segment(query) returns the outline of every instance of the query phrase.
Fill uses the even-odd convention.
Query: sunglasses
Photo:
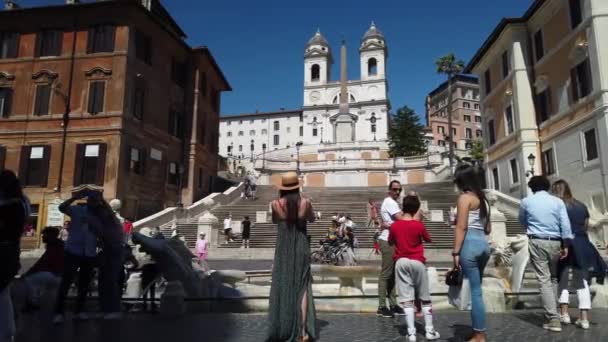
[[[400,192],[403,190],[400,188],[392,188],[389,190],[394,191]]]

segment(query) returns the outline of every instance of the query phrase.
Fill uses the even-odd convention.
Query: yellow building
[[[608,0],[536,0],[521,18],[504,18],[479,49],[464,71],[476,74],[480,77],[481,104],[486,152],[487,181],[490,186],[513,197],[524,197],[527,192],[527,179],[533,174],[545,174],[554,180],[565,179],[572,185],[576,197],[601,213],[607,212],[606,195],[608,188]]]

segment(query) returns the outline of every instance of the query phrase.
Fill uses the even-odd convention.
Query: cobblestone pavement
[[[267,327],[265,314],[204,314],[192,315],[180,318],[169,318],[144,314],[126,316],[122,321],[108,321],[94,320],[79,322],[67,321],[64,325],[54,326],[50,324],[48,319],[33,318],[27,319],[16,341],[21,342],[140,342],[176,342],[180,341],[213,342],[263,342]],[[503,314],[489,314],[488,319],[489,341],[513,341],[522,342],[545,341],[578,341],[593,342],[608,341],[608,310],[592,310],[592,329],[585,331],[577,328],[573,325],[565,326],[562,333],[553,333],[545,331],[540,327],[543,321],[541,312],[536,311],[520,311]],[[319,342],[364,342],[405,341],[405,331],[400,319],[379,318],[371,314],[320,314],[317,319],[320,335]],[[435,326],[442,336],[441,341],[465,341],[470,331],[470,319],[468,313],[452,312],[437,312],[435,318]],[[424,341],[424,337],[420,334],[424,327],[418,325],[419,341]]]

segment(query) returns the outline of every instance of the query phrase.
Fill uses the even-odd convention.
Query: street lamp
[[[374,141],[376,141],[376,120],[377,120],[374,114],[372,114],[372,116],[370,120],[372,127],[372,128],[374,135]]]
[[[300,172],[300,157],[299,152],[300,154],[300,149],[303,144],[300,140],[299,142],[296,143],[297,159],[297,173],[299,176]]]
[[[177,207],[181,209],[183,207],[182,198],[182,191],[183,179],[184,167],[181,163],[178,167],[178,192]]]
[[[431,169],[430,158],[430,152],[429,148],[431,141],[428,137],[426,137],[425,142],[426,148],[427,160],[427,164],[426,168],[429,169]]]
[[[262,169],[265,170],[265,158],[266,144],[264,144],[262,145],[263,155],[263,162]]]
[[[530,169],[530,171],[526,171],[526,176],[530,176],[528,177],[534,176],[535,170],[534,172],[534,167],[536,158],[534,154],[533,153],[529,153],[531,154],[527,157],[529,163]]]
[[[250,161],[253,162],[253,156],[254,144],[254,140],[252,139],[250,143]]]

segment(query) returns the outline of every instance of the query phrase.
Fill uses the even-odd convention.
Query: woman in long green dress
[[[282,175],[280,190],[280,199],[274,200],[271,204],[273,216],[273,223],[278,223],[278,231],[275,251],[269,307],[269,333],[268,342],[282,342],[311,341],[317,338],[315,326],[315,311],[312,293],[312,276],[310,266],[310,248],[307,236],[306,222],[314,222],[314,216],[311,201],[300,196],[299,189],[300,185],[298,176],[293,171]]]

